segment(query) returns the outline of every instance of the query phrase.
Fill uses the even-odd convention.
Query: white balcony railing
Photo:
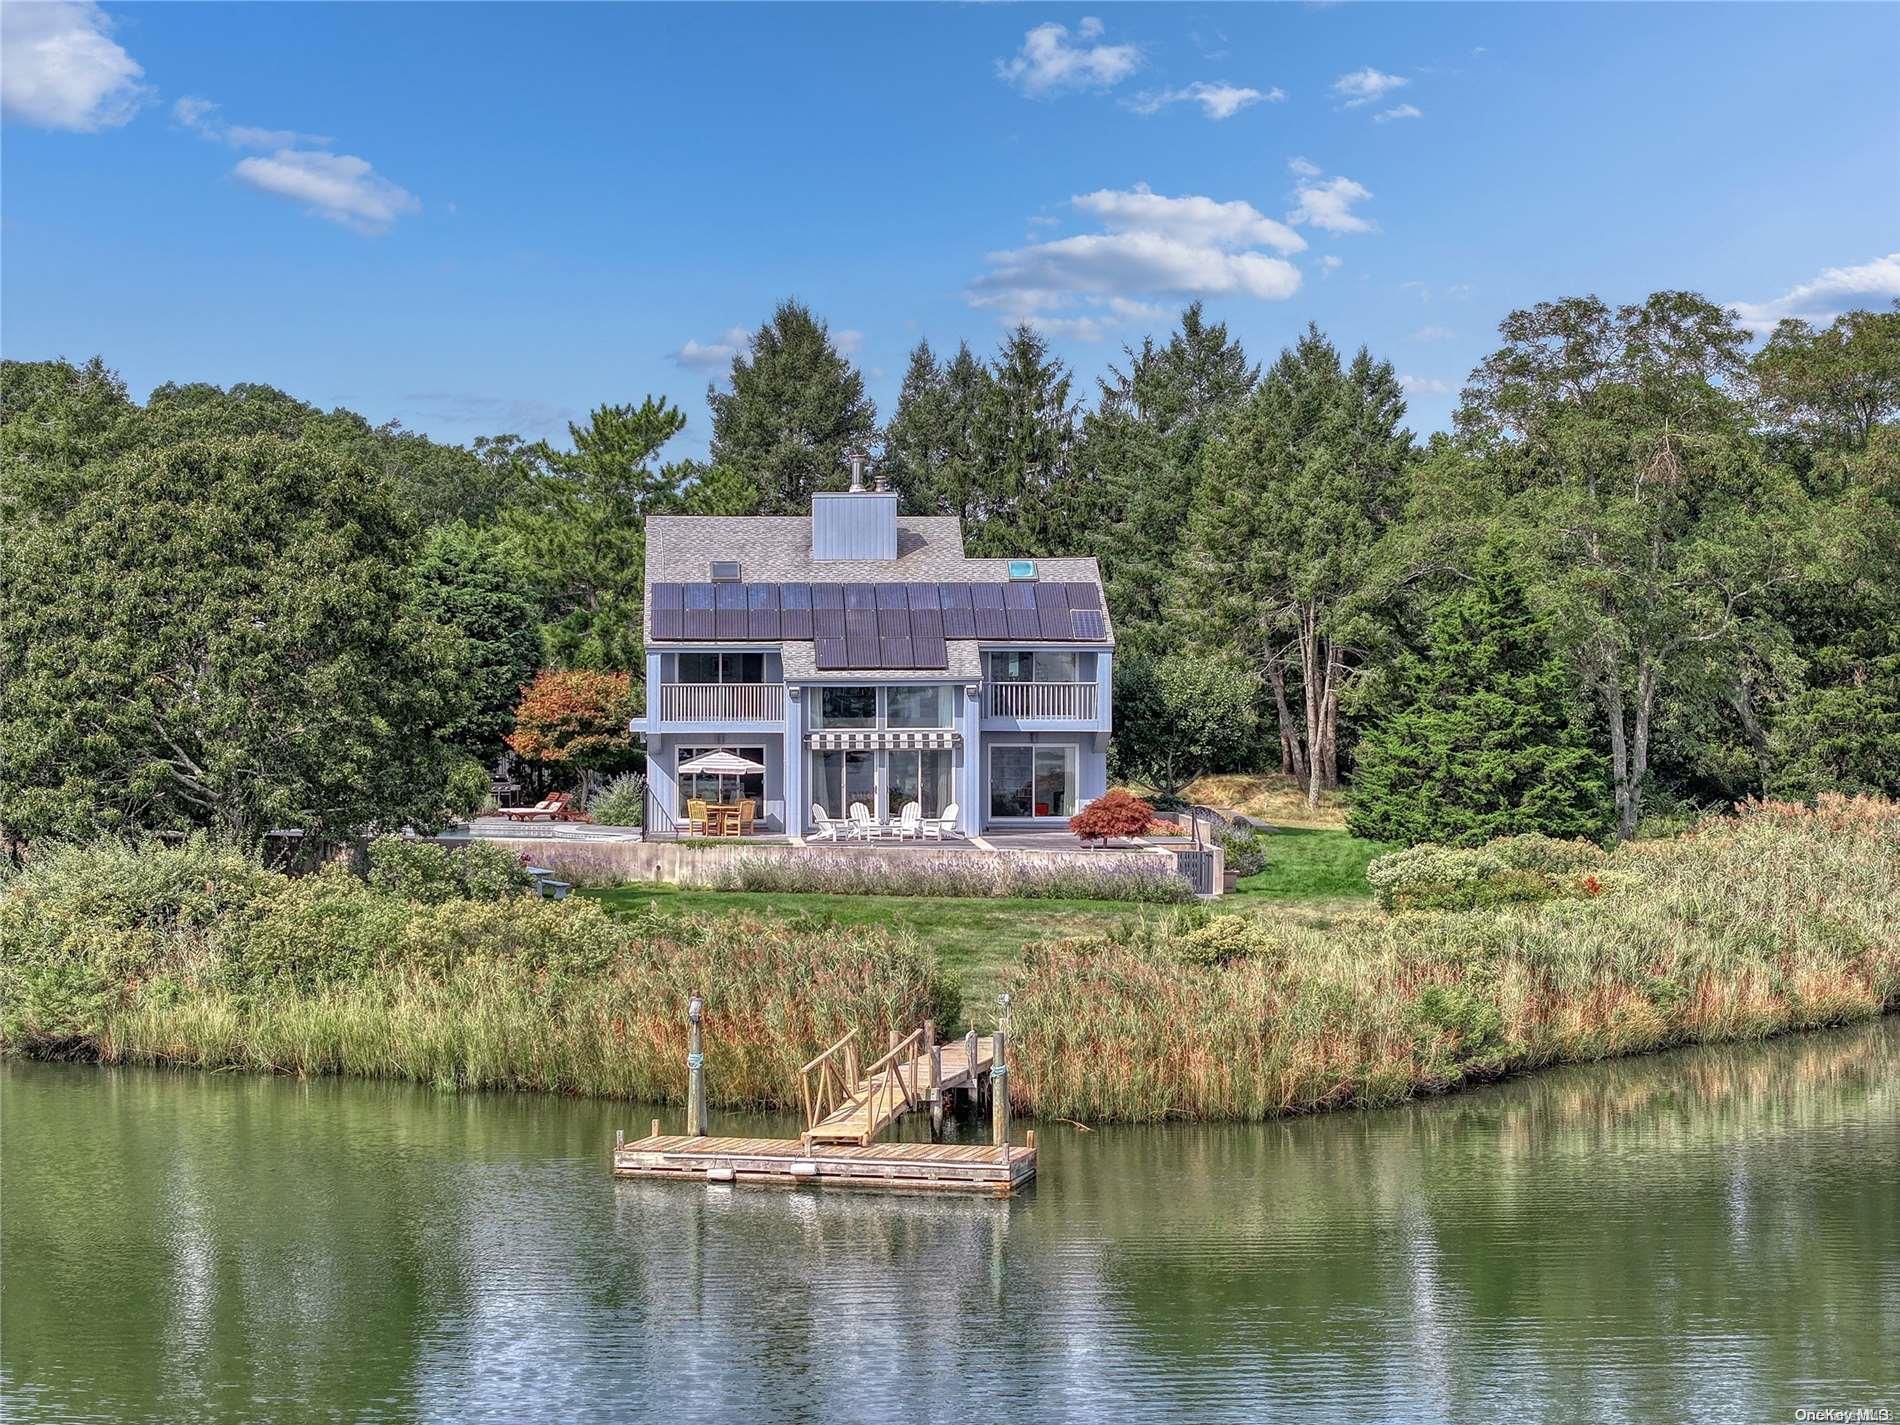
[[[785,709],[784,683],[661,683],[660,688],[660,721],[665,722],[783,722]]]
[[[1026,719],[1059,719],[1094,720],[1097,716],[1097,685],[1093,682],[994,681],[989,684],[988,712],[992,716]]]

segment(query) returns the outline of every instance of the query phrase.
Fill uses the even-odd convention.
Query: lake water
[[[1791,1421],[1801,1406],[1900,1406],[1900,1019],[1851,1030],[1567,1070],[1395,1110],[1256,1125],[1078,1129],[1042,1124],[1042,1181],[1013,1203],[615,1182],[606,1164],[614,1128],[642,1130],[652,1111],[608,1103],[446,1094],[405,1086],[23,1064],[1,1068],[0,1370],[8,1421],[375,1420],[1389,1420]],[[790,1127],[786,1119],[715,1115],[714,1130]]]

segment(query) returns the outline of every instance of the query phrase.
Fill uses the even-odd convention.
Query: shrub
[[[497,846],[476,842],[454,853],[439,843],[389,836],[375,839],[369,846],[370,884],[380,891],[429,905],[455,899],[492,900],[523,894],[533,883],[515,854]]]
[[[979,898],[1083,899],[1173,904],[1194,899],[1190,883],[1158,855],[1131,854],[1097,858],[1019,853],[878,854],[814,849],[791,855],[739,856],[720,872],[715,885],[722,889],[760,892]]]
[[[629,772],[614,777],[591,800],[588,810],[595,824],[622,827],[639,827],[643,825],[646,783],[642,775]]]
[[[1608,853],[1595,843],[1580,839],[1556,839],[1536,832],[1495,839],[1483,848],[1496,856],[1510,869],[1562,876],[1591,870],[1602,866],[1608,860]]]
[[[1147,802],[1120,788],[1112,788],[1069,819],[1069,829],[1080,838],[1099,842],[1114,837],[1132,837],[1141,835],[1154,819],[1154,808]]]
[[[1218,837],[1225,856],[1225,868],[1243,877],[1255,875],[1265,869],[1268,858],[1268,838],[1264,833],[1252,828],[1226,830]]]
[[[1459,895],[1475,896],[1478,886],[1511,870],[1501,858],[1486,849],[1453,848],[1427,843],[1374,858],[1368,865],[1366,875],[1382,907],[1389,910],[1428,900],[1437,903]]]
[[[489,769],[475,758],[462,758],[451,769],[445,790],[445,807],[452,815],[465,819],[479,814],[493,798],[493,782]]]
[[[1176,957],[1185,963],[1204,966],[1221,964],[1251,955],[1256,947],[1249,918],[1241,915],[1231,914],[1214,917],[1201,927],[1191,930],[1172,941],[1170,947]]]

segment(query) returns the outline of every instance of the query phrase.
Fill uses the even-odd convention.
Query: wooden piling
[[[650,1136],[657,1139],[661,1134],[661,1120],[656,1117],[651,1120]]]
[[[940,1141],[943,1125],[942,1076],[942,1050],[937,1041],[935,1021],[926,1020],[924,1027],[924,1048],[928,1061],[928,1095],[931,1142]]]
[[[708,1123],[705,1089],[702,1032],[703,998],[695,993],[689,1000],[689,1052],[687,1056],[688,1080],[687,1111],[687,1134],[702,1138],[707,1135]]]
[[[990,1074],[992,1102],[992,1130],[993,1144],[1001,1148],[1006,1159],[1008,1150],[1010,1126],[1010,1102],[1006,1056],[1006,1034],[999,1028],[993,1037],[993,1062]]]

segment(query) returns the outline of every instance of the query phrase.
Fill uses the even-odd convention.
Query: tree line
[[[214,826],[245,838],[288,824],[344,836],[374,825],[437,822],[475,795],[538,669],[624,674],[639,668],[645,515],[802,513],[813,490],[844,487],[849,452],[872,449],[908,513],[959,516],[973,555],[1099,557],[1117,635],[1116,770],[1170,792],[1207,770],[1278,770],[1318,795],[1351,779],[1354,828],[1385,840],[1471,840],[1515,830],[1630,836],[1645,819],[1743,797],[1900,787],[1900,309],[1784,324],[1757,347],[1726,310],[1686,292],[1619,307],[1581,297],[1512,312],[1462,394],[1453,431],[1418,440],[1391,364],[1309,328],[1264,366],[1198,304],[1108,366],[1088,397],[1032,327],[1011,331],[989,357],[917,344],[887,421],[819,317],[788,301],[763,322],[714,388],[708,459],[667,458],[686,418],[663,397],[597,408],[560,443],[503,434],[458,447],[257,386],[162,385],[141,405],[102,361],[0,364],[0,826],[9,838]]]

